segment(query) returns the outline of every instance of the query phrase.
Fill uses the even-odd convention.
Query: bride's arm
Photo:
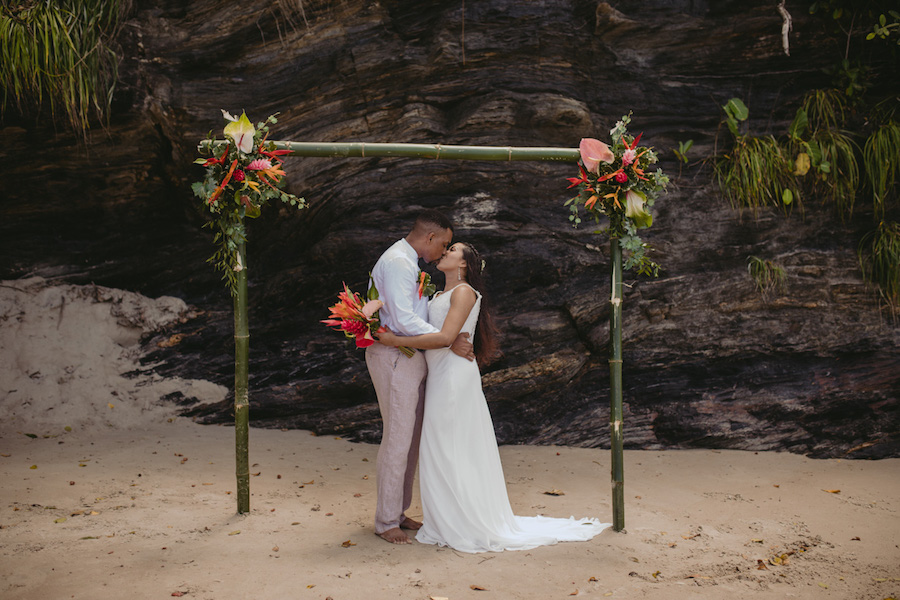
[[[450,309],[440,332],[415,336],[398,336],[390,331],[376,334],[380,342],[389,346],[402,346],[420,349],[433,349],[449,347],[456,339],[470,312],[476,301],[476,293],[467,286],[461,286],[450,298]]]

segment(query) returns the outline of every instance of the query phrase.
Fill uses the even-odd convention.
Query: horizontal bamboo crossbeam
[[[429,144],[357,142],[338,143],[334,142],[308,142],[274,141],[276,149],[291,151],[291,156],[314,157],[397,157],[468,160],[503,161],[557,161],[574,162],[580,158],[579,148],[476,146]],[[212,143],[217,145],[227,143],[221,139]],[[201,147],[209,145],[209,140],[203,140]]]

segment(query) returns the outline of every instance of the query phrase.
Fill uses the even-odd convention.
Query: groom
[[[410,544],[410,539],[401,528],[416,530],[423,524],[406,516],[405,512],[411,504],[414,476],[417,464],[424,409],[425,380],[427,369],[423,352],[418,351],[409,359],[396,348],[376,343],[366,348],[366,362],[376,393],[383,422],[383,435],[377,458],[377,503],[375,517],[375,533],[387,541],[396,544]],[[372,271],[373,282],[384,305],[379,312],[381,324],[400,336],[432,333],[439,331],[427,322],[427,297],[418,295],[419,257],[429,264],[439,260],[446,251],[453,234],[452,222],[437,210],[426,210],[419,214],[410,233],[383,253]],[[473,345],[467,340],[468,334],[461,334],[450,348],[453,352],[470,360],[474,359]]]

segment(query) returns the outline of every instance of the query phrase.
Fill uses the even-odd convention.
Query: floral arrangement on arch
[[[192,190],[214,217],[206,226],[216,230],[214,240],[218,250],[207,260],[223,272],[223,278],[230,287],[232,294],[236,294],[236,273],[244,269],[238,249],[247,240],[243,217],[257,218],[269,200],[276,198],[299,209],[306,208],[306,200],[282,191],[285,175],[281,156],[290,154],[290,150],[278,150],[273,142],[267,142],[269,126],[278,122],[275,114],[254,126],[243,111],[238,119],[222,109],[223,115],[227,123],[224,129],[225,140],[216,140],[211,131],[197,149],[206,158],[198,158],[193,162],[207,168],[203,180],[192,184]]]
[[[607,227],[596,232],[608,234],[612,238],[617,238],[625,256],[624,269],[635,269],[638,273],[657,276],[660,266],[648,257],[649,245],[643,242],[638,234],[639,230],[652,226],[652,215],[648,212],[661,192],[665,191],[669,178],[658,168],[652,174],[647,170],[659,160],[651,148],[638,145],[642,136],[632,137],[626,129],[631,120],[630,114],[622,117],[610,131],[611,145],[592,138],[582,139],[579,148],[581,157],[579,163],[580,177],[567,178],[571,184],[569,188],[578,186],[578,195],[565,202],[571,212],[569,219],[577,227],[582,221],[580,214],[582,207],[598,224],[602,215],[610,221]]]

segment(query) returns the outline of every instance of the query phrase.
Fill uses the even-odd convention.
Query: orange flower
[[[235,159],[232,164],[228,172],[220,184],[213,193],[208,200],[208,204],[213,204],[222,193],[229,182],[236,168],[238,163],[238,159]]]

